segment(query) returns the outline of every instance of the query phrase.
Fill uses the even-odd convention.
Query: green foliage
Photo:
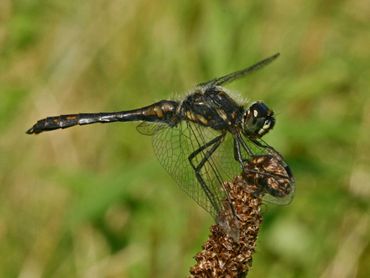
[[[245,67],[276,52],[283,54],[277,61],[255,74],[230,85],[230,89],[249,101],[263,99],[277,112],[277,125],[265,139],[285,156],[295,174],[297,189],[293,204],[283,207],[267,204],[264,209],[265,216],[250,277],[339,277],[337,271],[355,277],[369,277],[370,237],[369,201],[370,197],[370,142],[369,99],[370,62],[369,1],[239,1],[105,1],[101,0],[83,1],[18,1],[2,0],[0,6],[0,127],[0,277],[32,276],[42,277],[98,277],[185,277],[195,255],[206,238],[212,219],[180,190],[155,160],[149,137],[137,134],[134,123],[87,126],[27,137],[24,133],[37,119],[50,115],[77,112],[122,110],[142,106],[164,98],[181,97],[197,83]]]

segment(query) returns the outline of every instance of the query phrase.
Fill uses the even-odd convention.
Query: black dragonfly
[[[240,104],[231,97],[226,89],[221,86],[243,77],[269,64],[279,56],[279,52],[249,67],[206,82],[199,83],[191,93],[181,100],[163,100],[138,109],[116,112],[71,114],[49,117],[39,120],[26,133],[31,134],[37,134],[41,132],[67,128],[77,125],[84,125],[98,123],[141,121],[137,128],[140,133],[152,136],[154,150],[161,164],[175,180],[182,189],[217,220],[221,211],[225,209],[225,200],[229,199],[222,183],[239,174],[245,165],[263,156],[275,158],[279,165],[284,168],[283,174],[265,171],[259,167],[247,170],[252,173],[258,174],[268,180],[272,178],[275,182],[280,178],[284,178],[289,181],[279,188],[279,182],[262,184],[259,191],[266,195],[266,199],[274,203],[285,204],[289,203],[294,193],[294,179],[288,166],[278,152],[261,139],[267,133],[274,127],[275,123],[274,113],[261,101],[252,102],[247,108]]]

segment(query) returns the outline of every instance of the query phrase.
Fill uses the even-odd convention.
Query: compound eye
[[[272,111],[268,109],[268,108],[264,103],[260,102],[255,102],[246,110],[243,118],[244,122],[244,126],[243,127],[244,133],[250,135],[255,136],[259,138],[261,137],[272,129],[275,123]]]

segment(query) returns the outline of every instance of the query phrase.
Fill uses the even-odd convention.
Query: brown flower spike
[[[190,277],[245,277],[252,265],[252,256],[255,250],[256,242],[258,233],[262,220],[261,210],[262,198],[265,193],[273,194],[276,197],[283,197],[290,194],[294,191],[294,180],[288,168],[280,157],[268,155],[255,156],[250,162],[246,164],[242,175],[235,178],[233,182],[225,182],[224,187],[227,192],[234,210],[226,209],[220,213],[218,224],[211,226],[211,235],[207,241],[203,246],[203,250],[195,256],[196,263],[190,270]],[[230,219],[236,219],[237,224],[233,223]],[[231,207],[225,204],[225,208]],[[236,230],[239,232],[231,233]],[[225,233],[225,230],[230,232]]]
[[[224,185],[229,192],[229,196],[234,207],[237,218],[239,218],[239,241],[236,241],[224,232],[220,225],[216,224],[211,227],[211,234],[208,240],[203,246],[203,250],[195,256],[197,264],[190,269],[191,277],[243,277],[248,271],[252,263],[252,255],[254,252],[259,228],[262,221],[261,210],[261,198],[253,195],[257,188],[255,186],[247,185],[244,179],[240,175],[232,182],[226,182]]]

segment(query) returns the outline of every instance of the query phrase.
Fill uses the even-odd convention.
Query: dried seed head
[[[191,277],[242,277],[241,274],[247,273],[252,263],[252,255],[254,252],[258,232],[262,219],[260,212],[261,198],[253,194],[258,187],[246,183],[242,177],[238,175],[231,184],[231,182],[225,182],[224,185],[229,195],[229,199],[234,207],[233,211],[229,206],[225,205],[225,210],[220,213],[219,220],[219,224],[216,224],[211,227],[211,234],[208,240],[203,246],[203,250],[195,256],[196,264],[190,269]],[[231,232],[224,233],[229,228]]]
[[[268,193],[274,197],[281,198],[285,197],[293,193],[294,187],[294,179],[288,166],[280,157],[272,155],[261,155],[257,156],[254,156],[249,163],[245,165],[242,175],[246,182],[258,185],[258,189],[256,193],[263,194]]]
[[[283,198],[292,194],[294,190],[294,179],[289,168],[285,163],[282,158],[276,155],[267,154],[255,156],[245,165],[242,175],[235,178],[233,182],[224,182],[224,188],[227,193],[223,208],[218,217],[218,224],[211,226],[211,235],[207,241],[203,246],[203,250],[195,256],[196,263],[190,270],[190,277],[245,277],[249,270],[252,264],[252,256],[255,250],[257,236],[262,219],[261,212],[262,197],[267,193],[275,197]]]

